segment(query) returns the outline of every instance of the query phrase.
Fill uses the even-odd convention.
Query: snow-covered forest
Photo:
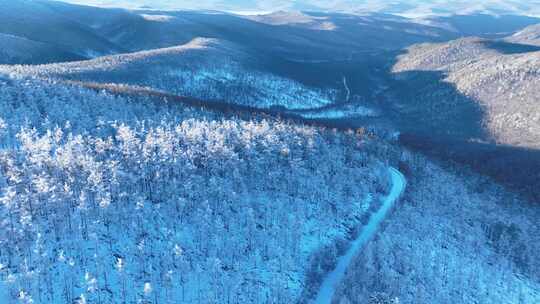
[[[509,192],[489,179],[468,171],[457,171],[448,166],[438,164],[420,155],[407,153],[406,162],[410,170],[409,188],[406,195],[383,231],[359,255],[339,288],[333,303],[528,303],[540,303],[540,263],[537,257],[540,250],[540,239],[537,233],[540,210],[526,205],[524,198]]]
[[[374,9],[365,11],[351,0],[337,11],[312,11],[323,6],[295,0],[294,10],[248,15],[241,12],[220,12],[230,0],[223,0],[210,11],[160,11],[159,4],[129,9],[84,6],[91,0],[75,0],[79,5],[47,0],[0,0],[0,304],[434,304],[540,304],[540,72],[540,17],[511,15],[514,2],[491,7],[462,1],[463,14],[449,15],[456,7],[440,11],[442,1],[424,7],[431,17],[403,16],[420,11],[399,1],[365,1]],[[534,11],[532,3],[518,10]],[[235,6],[246,6],[243,0],[237,0]]]
[[[133,53],[107,56],[87,61],[31,66],[0,66],[0,70],[15,77],[39,77],[79,81],[136,85],[150,88],[182,96],[188,96],[202,100],[227,102],[262,108],[281,107],[288,110],[315,109],[330,105],[336,101],[338,93],[336,89],[322,89],[309,87],[296,81],[248,67],[248,63],[258,59],[242,52],[242,48],[227,42],[210,39],[195,39],[190,42],[180,46]]]
[[[346,239],[377,204],[388,187],[386,167],[379,156],[389,152],[361,132],[344,133],[322,128],[289,124],[285,121],[257,118],[246,121],[193,110],[146,97],[126,98],[80,88],[33,80],[3,79],[1,87],[1,113],[13,113],[1,120],[0,185],[0,249],[0,296],[5,303],[136,303],[224,303],[285,303],[298,299],[308,280],[315,280],[334,265],[336,255],[346,249]]]

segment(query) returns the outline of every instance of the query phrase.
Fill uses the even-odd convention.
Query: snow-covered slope
[[[444,103],[462,103],[462,109],[469,107],[469,111],[478,111],[478,116],[469,118],[478,120],[490,136],[500,143],[525,147],[536,148],[540,147],[540,105],[537,101],[540,97],[537,88],[540,84],[540,48],[532,46],[512,43],[499,40],[489,40],[470,38],[439,44],[428,44],[411,47],[406,54],[402,55],[392,70],[398,79],[414,83],[418,81],[422,83],[430,82],[432,87],[415,99],[424,101],[412,107],[435,107]],[[435,115],[449,119],[458,119],[467,115],[463,111],[459,113],[439,109]],[[440,73],[441,82],[435,83],[438,79],[437,73]],[[469,130],[469,135],[474,137],[474,130]]]
[[[337,98],[337,91],[328,89],[324,90],[306,86],[296,81],[253,68],[249,64],[255,65],[257,58],[246,52],[238,45],[213,39],[198,38],[182,46],[125,54],[102,57],[93,60],[37,66],[4,66],[0,67],[3,72],[21,77],[31,76],[40,78],[99,82],[104,83],[127,84],[142,86],[182,96],[197,98],[202,100],[226,102],[261,108],[281,107],[290,110],[312,110],[305,116],[333,116],[328,111],[312,112],[335,102]],[[354,109],[342,110],[340,115],[376,115],[376,111],[356,106]]]
[[[449,158],[473,167],[477,170],[534,199],[538,198],[540,164],[538,154],[540,146],[540,96],[538,88],[540,84],[540,47],[513,43],[503,40],[492,40],[468,38],[441,44],[426,44],[411,47],[398,58],[392,70],[393,79],[385,96],[402,131],[401,141],[405,144],[444,159]]]
[[[320,16],[310,15],[306,13],[299,11],[279,11],[274,13],[259,15],[246,16],[247,19],[253,20],[258,22],[276,26],[281,25],[290,25],[309,29],[314,30],[323,30],[329,31],[336,30],[337,26],[330,20],[333,18],[326,16]]]
[[[54,3],[49,1],[13,0],[0,0],[0,33],[12,35],[31,40],[35,42],[44,43],[64,53],[76,54],[78,57],[73,56],[59,59],[73,59],[89,58],[121,51],[122,49],[116,46],[90,28],[64,14],[58,13],[53,9]],[[44,63],[49,61],[55,54],[51,52],[44,52],[44,60],[38,57],[32,57],[32,63]],[[28,52],[36,52],[33,45],[28,45]]]
[[[39,62],[45,63],[49,62],[68,61],[84,59],[83,57],[66,51],[56,46],[40,42],[33,41],[28,39],[7,34],[0,33],[0,45],[2,46],[0,49],[0,64],[23,64]]]
[[[276,303],[295,302],[311,277],[321,275],[332,265],[336,255],[342,250],[352,228],[358,226],[386,191],[389,180],[375,148],[383,144],[357,133],[346,133],[289,123],[278,119],[262,118],[255,113],[247,120],[189,108],[160,98],[138,95],[123,97],[54,82],[4,77],[0,81],[0,202],[0,267],[0,302],[79,303],[162,302],[205,303],[217,302],[252,303],[269,302]]]
[[[510,42],[540,46],[540,24],[536,24],[538,25],[533,25],[526,28],[516,33],[510,37],[509,36],[506,40]]]
[[[473,63],[481,58],[492,57],[499,55],[496,50],[486,48],[485,45],[489,40],[473,37],[469,37],[437,44],[421,44],[412,46],[406,50],[406,54],[400,57],[397,63],[394,67],[394,72],[398,73],[402,71],[407,71],[411,70],[420,71],[444,70],[450,67],[467,65]]]

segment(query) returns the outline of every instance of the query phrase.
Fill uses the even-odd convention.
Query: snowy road
[[[349,87],[347,81],[347,79],[344,75],[343,77],[343,82],[345,89],[347,93],[346,96],[346,100],[344,101],[348,102],[350,99],[351,91]]]
[[[403,174],[393,167],[389,168],[389,172],[392,182],[392,187],[390,193],[384,200],[383,204],[379,210],[371,216],[369,222],[362,230],[358,238],[354,240],[346,254],[338,259],[338,262],[335,269],[326,276],[320,288],[316,298],[312,303],[315,304],[330,304],[334,295],[336,288],[343,278],[347,269],[355,256],[359,254],[364,244],[366,244],[377,231],[382,221],[383,221],[394,204],[399,198],[405,189],[406,185],[406,180]]]

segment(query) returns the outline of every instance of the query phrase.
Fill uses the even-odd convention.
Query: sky
[[[381,12],[412,16],[479,13],[502,14],[514,14],[540,16],[540,0],[63,0],[65,2],[106,7],[120,7],[132,9],[144,7],[166,10],[191,9],[204,9],[239,12],[269,12],[281,10],[333,11],[350,12]]]

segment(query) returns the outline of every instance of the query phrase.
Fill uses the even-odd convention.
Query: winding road
[[[347,79],[344,75],[343,78],[343,84],[345,88],[347,94],[346,95],[346,100],[344,101],[349,102],[351,93],[351,91],[349,87],[347,81]]]
[[[381,223],[386,217],[388,213],[404,191],[406,186],[406,179],[403,174],[394,168],[390,167],[389,173],[392,183],[391,191],[385,199],[381,207],[376,213],[372,214],[367,225],[362,230],[360,234],[352,243],[347,253],[339,258],[335,269],[326,276],[313,303],[314,304],[330,304],[334,295],[336,288],[343,278],[347,269],[355,256],[359,254],[362,248],[373,236],[377,231]]]

